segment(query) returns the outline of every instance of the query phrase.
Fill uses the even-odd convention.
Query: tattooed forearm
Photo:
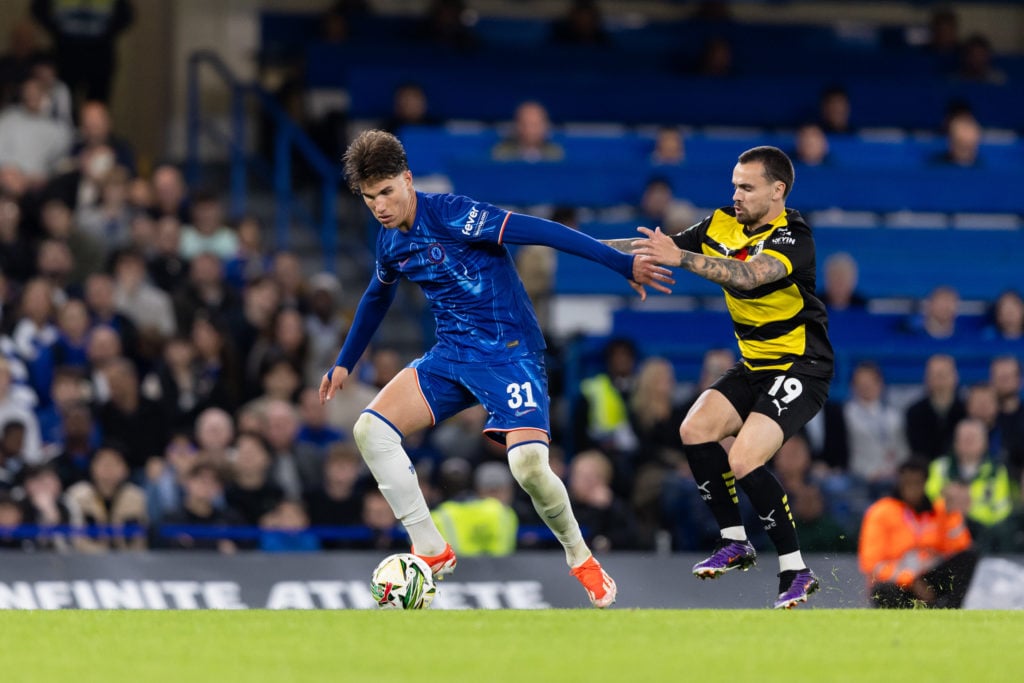
[[[603,243],[623,253],[632,253],[634,249],[633,243],[636,238],[625,238],[623,239],[599,240]]]
[[[787,274],[785,265],[777,259],[769,256],[759,255],[747,261],[724,258],[713,258],[685,250],[681,252],[679,266],[720,285],[725,285],[740,290],[750,290],[760,286],[783,278]]]

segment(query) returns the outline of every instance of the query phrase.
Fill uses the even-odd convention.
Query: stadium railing
[[[291,226],[296,222],[316,230],[323,250],[324,268],[329,272],[335,272],[338,241],[336,202],[342,176],[340,166],[326,157],[310,138],[287,114],[271,95],[256,83],[243,82],[234,75],[220,57],[210,51],[197,51],[190,56],[188,64],[188,103],[186,172],[190,184],[196,185],[201,173],[200,143],[207,141],[228,149],[230,170],[230,213],[236,218],[246,210],[249,173],[254,172],[272,186],[275,203],[275,239],[277,248],[287,248]],[[219,84],[230,94],[230,130],[224,131],[215,118],[204,113],[201,80],[203,72],[214,73]],[[268,161],[248,148],[247,119],[252,104],[273,123],[273,159]],[[296,199],[293,176],[292,156],[296,152],[315,171],[319,188],[316,209],[308,209]]]

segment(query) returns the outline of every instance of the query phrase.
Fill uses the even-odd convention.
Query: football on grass
[[[386,609],[427,609],[436,595],[436,588],[430,568],[421,558],[408,553],[400,553],[391,555],[383,559],[373,572],[371,580],[371,593],[379,608]]]

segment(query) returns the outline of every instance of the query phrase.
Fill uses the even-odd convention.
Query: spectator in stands
[[[660,498],[667,478],[685,463],[678,427],[687,412],[676,396],[677,385],[673,366],[666,358],[654,357],[644,361],[638,374],[635,387],[628,401],[630,424],[639,444],[635,457],[631,463],[634,474],[631,501],[640,521],[652,533],[660,523]]]
[[[113,133],[113,124],[110,112],[107,104],[101,101],[88,101],[83,104],[79,112],[78,140],[74,146],[73,153],[77,155],[82,148],[105,146],[113,150],[115,160],[117,165],[125,168],[132,177],[137,171],[135,154],[134,150],[129,142]]]
[[[130,0],[113,0],[109,2],[97,3],[86,0],[33,0],[31,6],[33,16],[51,35],[56,49],[58,66],[61,77],[75,93],[81,89],[88,100],[109,101],[116,68],[116,41],[120,33],[129,27],[134,19],[134,10]]]
[[[431,515],[445,539],[460,556],[507,556],[515,551],[519,521],[511,505],[515,497],[515,482],[507,466],[496,462],[487,462],[478,466],[474,475],[474,491],[472,495],[447,500],[434,509]]]
[[[992,321],[984,331],[985,337],[990,340],[1021,341],[1024,337],[1024,300],[1019,292],[1012,290],[1006,290],[999,295],[992,307],[991,313]]]
[[[304,369],[307,363],[310,341],[307,335],[302,314],[295,308],[284,306],[276,312],[267,328],[252,348],[247,359],[246,381],[256,385],[271,363],[282,359],[287,361],[296,369]]]
[[[613,465],[606,455],[596,450],[588,450],[576,454],[569,463],[568,490],[573,509],[589,546],[601,552],[612,550],[645,549],[650,547],[650,542],[644,535],[632,511],[626,502],[616,496],[612,489]]]
[[[434,126],[441,123],[440,119],[432,115],[429,111],[427,96],[423,86],[418,83],[409,81],[398,85],[393,94],[392,112],[389,118],[382,123],[381,128],[397,135],[402,128],[408,126]]]
[[[550,123],[547,111],[543,105],[536,101],[525,101],[516,108],[513,135],[502,140],[492,150],[492,158],[497,161],[560,161],[565,157],[564,149],[558,144],[550,140]]]
[[[145,527],[148,523],[145,494],[143,490],[128,480],[130,472],[123,447],[109,441],[94,454],[90,466],[90,478],[68,487],[65,500],[71,515],[72,526],[80,528],[91,527],[100,532],[96,537],[76,533],[73,542],[75,549],[81,552],[97,553],[112,549],[123,550],[140,550],[146,547]],[[107,432],[112,435],[117,432]]]
[[[674,191],[668,178],[663,176],[655,176],[648,181],[645,187],[639,203],[638,212],[634,219],[641,225],[652,227],[661,227],[663,231],[671,233],[679,232],[694,223],[697,216],[695,207],[687,201],[674,196]]]
[[[959,492],[950,491],[948,487],[960,485],[968,505],[965,513],[972,536],[977,536],[983,528],[994,526],[1007,518],[1013,507],[1011,481],[1005,465],[988,458],[987,430],[984,422],[968,417],[957,424],[951,453],[937,459],[931,463],[925,489],[928,496],[934,501],[941,498],[952,501]]]
[[[959,55],[959,65],[954,75],[954,79],[996,85],[1004,85],[1007,81],[1007,74],[992,65],[993,52],[991,43],[987,37],[980,33],[976,33],[969,36],[960,48]]]
[[[17,537],[13,530],[25,523],[22,506],[12,496],[9,492],[0,488],[0,550],[32,550],[32,544],[31,540]]]
[[[49,362],[51,350],[59,334],[58,328],[54,325],[55,303],[59,296],[50,280],[44,277],[35,277],[27,282],[22,290],[18,317],[11,333],[15,352],[29,370],[29,381],[37,396],[44,395],[49,386],[49,377],[41,376],[40,367]]]
[[[26,403],[26,397],[15,391],[12,386],[12,379],[10,362],[4,357],[0,355],[0,425],[15,422],[21,423],[24,427],[25,431],[24,441],[20,453],[24,461],[31,464],[38,462],[42,458],[41,442],[38,422],[31,406]]]
[[[0,171],[0,273],[7,279],[17,283],[26,282],[34,272],[32,246],[22,223],[22,212],[17,199],[6,192],[3,186],[3,175]],[[6,288],[3,304],[8,304],[11,288]]]
[[[874,498],[893,485],[899,465],[908,458],[909,452],[904,431],[903,414],[885,400],[885,384],[881,369],[873,362],[860,362],[854,370],[851,382],[851,395],[844,407],[844,417],[848,435],[850,454],[849,471],[868,485]]]
[[[80,370],[84,372],[88,367],[87,347],[90,324],[88,311],[82,299],[69,299],[58,309],[57,320],[58,336],[52,347],[51,365],[49,369],[51,377],[54,369],[62,366]],[[44,404],[49,402],[50,394],[47,393]]]
[[[315,385],[315,378],[321,375],[324,367],[330,367],[336,356],[336,351],[339,347],[349,326],[349,320],[341,310],[341,284],[336,276],[322,271],[309,279],[309,310],[304,319],[305,333],[308,344],[307,361],[304,374],[306,384]]]
[[[801,546],[809,552],[826,553],[848,553],[856,550],[855,534],[851,532],[831,515],[826,504],[826,496],[820,485],[812,483],[802,488],[792,501],[792,511],[795,525],[801,540]]]
[[[418,28],[416,35],[421,40],[459,51],[471,51],[478,47],[480,42],[469,23],[472,16],[463,0],[432,0]]]
[[[965,404],[967,417],[981,420],[986,426],[988,433],[989,455],[996,462],[1006,462],[1010,460],[1007,448],[1006,439],[999,421],[999,404],[998,395],[994,387],[986,382],[978,382],[968,388]]]
[[[804,166],[821,166],[829,163],[829,147],[828,140],[823,130],[817,123],[805,123],[797,129],[795,147],[792,156],[794,162]]]
[[[165,420],[173,429],[185,429],[192,425],[200,411],[209,406],[203,389],[208,389],[210,385],[203,383],[196,359],[195,349],[187,337],[175,336],[168,340],[163,348],[161,358],[150,373],[146,375],[143,381],[143,393],[149,398],[160,403]]]
[[[105,368],[113,361],[123,356],[121,339],[112,327],[104,325],[95,325],[89,335],[89,345],[86,351],[89,356],[89,387],[93,402],[100,403],[111,397],[111,389],[106,380]]]
[[[62,451],[64,437],[64,416],[68,408],[81,401],[87,400],[87,386],[84,379],[85,370],[62,365],[56,365],[52,377],[49,394],[51,400],[48,405],[36,408],[42,444],[43,456],[45,460],[50,460]]]
[[[335,442],[331,447],[324,463],[323,480],[322,486],[307,493],[305,499],[312,526],[352,526],[360,523],[363,505],[359,482],[363,467],[362,460],[353,442]],[[340,548],[349,545],[341,539],[329,540],[325,539],[324,545],[328,548]]]
[[[318,392],[314,387],[307,387],[301,390],[299,401],[300,417],[300,428],[295,441],[321,453],[320,460],[325,459],[333,444],[349,439],[346,434],[328,423],[326,406],[320,403]]]
[[[932,164],[965,168],[976,168],[982,165],[983,161],[979,154],[982,131],[981,126],[973,115],[967,111],[952,116],[947,120],[946,150],[932,158]]]
[[[242,293],[242,307],[230,317],[230,334],[239,359],[247,358],[259,337],[270,323],[281,302],[280,286],[269,276],[258,276],[247,283]]]
[[[222,200],[218,194],[208,189],[197,193],[193,200],[191,224],[183,226],[181,243],[181,254],[186,260],[190,260],[202,253],[212,253],[223,261],[235,256],[238,250],[238,239],[233,229],[225,224]]]
[[[960,608],[965,597],[978,557],[971,548],[972,540],[961,511],[949,506],[941,497],[931,502],[925,494],[928,464],[915,458],[900,466],[896,491],[872,505],[865,515],[861,529],[858,554],[860,568],[867,578],[870,599],[874,606],[884,608],[911,608],[917,605],[940,608]]]
[[[133,358],[138,356],[140,343],[138,330],[133,321],[118,309],[116,297],[116,283],[108,273],[92,273],[85,282],[85,300],[90,313],[93,333],[100,327],[106,328],[114,333],[121,348],[128,357]]]
[[[172,301],[169,295],[147,281],[148,277],[145,257],[138,251],[131,248],[125,248],[118,253],[114,259],[115,299],[117,309],[130,318],[139,331],[141,341],[152,345],[175,334],[177,328]]]
[[[542,330],[548,332],[551,322],[551,301],[553,294],[554,278],[558,256],[553,248],[540,245],[522,245],[515,253],[516,268],[536,314]]]
[[[15,418],[3,422],[0,428],[0,490],[10,491],[17,485],[22,471],[25,466],[24,448],[26,428],[25,423]]]
[[[164,548],[192,550],[216,550],[223,554],[234,554],[239,544],[228,538],[219,538],[198,534],[190,528],[220,528],[230,533],[230,527],[244,526],[244,521],[236,511],[225,505],[220,504],[223,498],[223,483],[219,468],[207,462],[201,461],[193,465],[185,477],[184,496],[181,509],[166,515],[154,544]]]
[[[806,433],[799,432],[785,441],[773,458],[772,469],[790,496],[790,502],[798,501],[806,494],[811,496],[824,495],[827,505],[824,511],[817,511],[815,502],[809,503],[803,520],[818,534],[837,524],[851,536],[857,529],[864,511],[870,502],[865,488],[843,472],[829,471],[814,467],[810,445]],[[838,542],[834,536],[827,540],[818,535],[818,540],[834,544]]]
[[[617,338],[609,341],[604,350],[605,366],[603,371],[582,381],[574,417],[574,436],[577,449],[598,449],[607,452],[631,452],[637,447],[637,439],[629,423],[628,400],[634,388],[637,365],[637,348],[629,339]]]
[[[181,224],[174,216],[164,216],[157,221],[153,252],[148,255],[147,264],[148,274],[154,285],[173,296],[187,289],[190,272],[190,263],[180,255],[181,238]],[[185,320],[189,324],[182,326],[182,316],[176,310],[176,316],[180,330],[191,328],[191,318]],[[216,256],[208,255],[213,260],[220,263]],[[218,283],[218,287],[224,287],[223,283]]]
[[[950,339],[955,336],[957,331],[956,326],[960,303],[959,292],[952,286],[944,285],[935,288],[922,303],[920,314],[911,317],[908,321],[909,330],[916,334],[936,340]]]
[[[595,0],[573,0],[567,11],[563,16],[552,23],[549,40],[552,44],[566,45],[608,46],[611,41],[605,28],[601,10]]]
[[[8,50],[0,56],[0,108],[17,100],[19,85],[31,76],[33,64],[44,54],[39,45],[38,37],[35,25],[29,19],[16,21],[11,27],[8,42]]]
[[[270,479],[271,456],[267,444],[258,434],[248,433],[240,433],[235,442],[235,456],[231,465],[231,475],[225,491],[225,499],[228,505],[239,513],[248,525],[254,526],[260,523],[261,518],[272,511],[284,498],[284,490]]]
[[[107,258],[107,245],[82,231],[76,226],[72,213],[68,205],[62,199],[54,198],[44,202],[41,212],[41,224],[49,240],[66,245],[70,258],[58,257],[58,264],[70,259],[71,271],[65,274],[64,267],[60,265],[55,269],[51,265],[47,274],[56,285],[70,285],[76,290],[83,284],[88,275],[105,267]],[[60,247],[51,246],[47,248],[58,252],[65,251]]]
[[[323,473],[323,461],[314,450],[301,447],[296,441],[300,426],[299,418],[296,408],[287,402],[279,399],[270,399],[264,407],[266,422],[264,436],[270,448],[273,459],[272,470],[272,480],[283,489],[287,498],[294,500],[301,500],[304,493],[316,489],[320,486]]]
[[[75,267],[75,258],[66,242],[54,239],[45,239],[39,243],[36,260],[36,270],[40,279],[45,279],[51,286],[55,303],[64,301],[71,290],[73,284],[72,279]]]
[[[173,300],[177,329],[182,330],[191,329],[196,315],[205,315],[210,318],[224,318],[239,307],[241,303],[237,293],[225,283],[223,262],[214,253],[206,251],[198,254],[191,258],[186,283],[174,293]],[[166,218],[161,222],[174,220]]]
[[[352,544],[353,548],[381,551],[395,551],[408,552],[408,544],[403,530],[382,493],[378,489],[374,488],[367,491],[363,499],[361,522],[370,532],[369,538],[356,540]]]
[[[387,385],[405,366],[402,357],[396,349],[388,347],[379,347],[371,350],[368,376],[371,383],[376,389],[380,389]]]
[[[144,487],[147,501],[147,513],[152,524],[160,524],[167,515],[181,511],[184,494],[185,481],[190,470],[198,461],[198,451],[187,432],[176,432],[170,437],[163,453],[163,457],[153,457],[146,463]]]
[[[685,140],[682,132],[677,126],[664,126],[658,129],[655,139],[654,148],[651,155],[651,163],[658,165],[681,165],[685,160]]]
[[[47,116],[43,109],[45,95],[41,82],[31,77],[21,85],[21,104],[7,106],[0,114],[0,166],[9,178],[4,189],[20,196],[24,189],[41,187],[56,170],[58,162],[65,158],[71,150],[72,132],[67,124]],[[20,187],[22,192],[16,192]]]
[[[152,189],[154,202],[151,208],[151,213],[154,218],[159,218],[166,215],[176,216],[182,224],[188,223],[190,217],[188,212],[187,195],[187,188],[181,171],[175,166],[168,164],[159,165],[154,171],[152,178]]]
[[[94,449],[99,440],[99,430],[88,403],[84,399],[64,408],[62,414],[60,451],[58,455],[49,462],[56,470],[63,486],[65,489],[80,481],[87,479],[89,475],[89,467]]]
[[[70,512],[63,499],[64,491],[59,478],[53,467],[47,464],[27,467],[22,473],[22,484],[25,496],[22,506],[24,511],[24,523],[41,527],[54,527],[70,525]],[[73,544],[65,531],[54,531],[42,531],[34,538],[34,550],[44,550],[68,551]]]
[[[242,290],[246,283],[263,274],[269,270],[270,260],[264,251],[263,244],[263,226],[259,219],[252,215],[245,215],[237,222],[236,229],[239,244],[238,251],[225,264],[225,276],[229,284],[238,291]]]
[[[841,86],[831,86],[824,89],[819,96],[819,105],[818,122],[820,127],[826,134],[835,135],[852,134],[854,130],[850,123],[851,109],[851,103],[846,89]]]
[[[99,186],[99,203],[79,206],[75,211],[74,220],[80,232],[101,243],[106,253],[126,246],[129,240],[132,217],[132,209],[128,203],[128,172],[124,167],[119,166],[112,169]]]
[[[237,354],[227,327],[220,319],[201,314],[196,316],[191,331],[191,340],[196,352],[202,386],[200,392],[205,395],[210,404],[232,412],[242,399],[240,385],[242,378]]]
[[[996,422],[1002,435],[1005,451],[1005,464],[1009,468],[1012,479],[1018,480],[1024,468],[1024,403],[1022,403],[1022,382],[1021,365],[1017,356],[1007,354],[998,356],[991,361],[989,379],[991,385],[995,391],[999,406],[999,410]]]
[[[931,355],[926,364],[924,379],[925,394],[907,408],[905,415],[906,432],[911,454],[929,462],[948,452],[952,444],[955,427],[966,415],[966,407],[959,395],[959,379],[955,358],[946,354]]]
[[[109,399],[98,406],[97,417],[105,437],[117,439],[124,444],[122,455],[133,472],[141,473],[149,458],[160,455],[163,451],[168,437],[166,424],[159,404],[141,395],[137,370],[129,360],[121,358],[108,362],[103,369],[110,392]]]
[[[857,292],[858,276],[858,265],[855,259],[847,252],[837,252],[827,258],[824,265],[824,290],[821,295],[821,300],[826,306],[830,314],[838,311],[853,310],[863,310],[867,304],[867,299]]]
[[[39,82],[44,92],[42,109],[46,115],[65,124],[69,127],[73,126],[73,107],[71,93],[67,85],[58,78],[56,62],[50,55],[43,55],[36,60],[32,67],[32,77]]]
[[[321,543],[317,535],[309,531],[309,517],[301,501],[282,500],[259,520],[259,526],[261,530],[259,548],[265,552],[313,552],[321,549]]]
[[[235,425],[231,416],[227,411],[218,407],[211,407],[201,412],[196,421],[195,436],[200,458],[204,461],[212,464],[217,467],[219,471],[226,471],[234,456]]]
[[[307,299],[307,285],[301,260],[294,252],[281,250],[274,254],[271,264],[270,274],[279,287],[281,306],[294,308],[304,313],[308,310]]]

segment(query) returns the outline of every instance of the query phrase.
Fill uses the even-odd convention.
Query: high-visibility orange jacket
[[[881,581],[892,581],[903,587],[909,587],[916,578],[948,557],[969,547],[972,541],[961,512],[947,512],[943,499],[932,502],[932,510],[917,512],[898,498],[888,497],[879,500],[868,508],[862,521],[858,553],[860,569],[872,584]]]

